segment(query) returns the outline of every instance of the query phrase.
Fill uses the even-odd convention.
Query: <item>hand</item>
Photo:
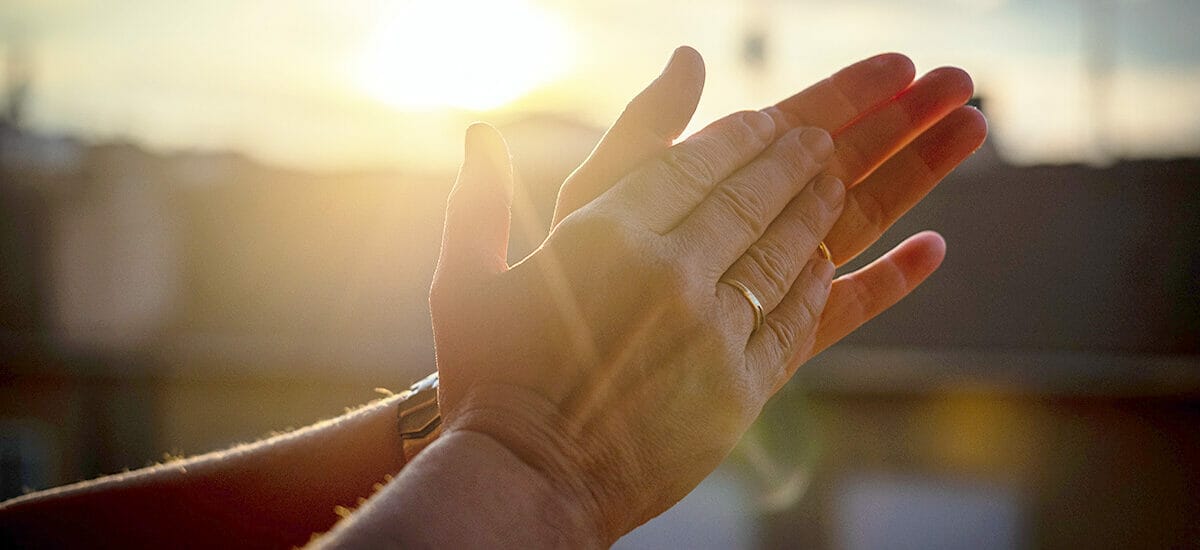
[[[964,104],[974,92],[970,77],[958,68],[938,68],[913,83],[914,68],[910,59],[895,53],[876,56],[848,67],[763,111],[775,119],[777,136],[801,125],[820,127],[833,134],[836,152],[827,172],[841,179],[848,188],[843,213],[825,239],[837,264],[844,265],[875,242],[895,221],[930,191],[941,179],[982,144],[987,130],[983,115]],[[608,189],[614,180],[640,163],[662,154],[687,126],[699,100],[704,81],[704,64],[697,51],[684,47],[677,50],[661,76],[632,101],[589,158],[562,186],[554,218],[555,224]],[[903,298],[935,270],[944,256],[944,243],[937,234],[923,233],[907,240],[871,264],[834,281],[813,348],[797,359],[801,361],[820,352]]]
[[[834,267],[812,254],[841,211],[843,184],[821,173],[834,148],[826,131],[796,128],[776,139],[775,123],[766,113],[748,112],[727,116],[620,179],[609,191],[559,224],[535,254],[509,269],[505,264],[511,170],[503,139],[487,125],[473,125],[468,132],[466,159],[448,206],[443,248],[430,297],[447,429],[483,433],[510,449],[587,512],[589,531],[608,542],[677,502],[724,458],[773,392],[799,364],[786,360],[811,347]],[[753,310],[738,289],[718,281],[727,273],[744,273],[743,283],[753,286],[767,314],[765,324],[755,332]]]
[[[450,430],[476,431],[500,441],[588,510],[595,532],[609,540],[673,504],[718,463],[769,395],[806,359],[907,294],[941,262],[942,242],[935,234],[911,239],[872,265],[834,283],[829,305],[823,309],[831,267],[825,261],[803,264],[823,232],[822,215],[786,193],[772,196],[755,160],[741,169],[733,180],[762,180],[757,184],[715,183],[753,157],[744,145],[765,143],[736,133],[754,118],[726,117],[674,148],[667,149],[691,117],[703,79],[703,67],[695,51],[680,49],[662,76],[634,101],[590,157],[563,187],[555,222],[603,194],[556,229],[541,249],[510,271],[505,265],[511,173],[502,140],[486,127],[473,127],[467,161],[449,205],[443,253],[431,295],[445,410]],[[773,136],[784,136],[805,117],[833,131],[839,144],[828,169],[858,184],[844,200],[879,206],[842,212],[839,200],[826,205],[825,215],[842,215],[825,237],[842,263],[857,254],[979,144],[985,129],[977,110],[958,108],[970,94],[970,80],[960,70],[938,70],[909,87],[913,70],[907,59],[893,53],[860,63],[765,111],[774,123]],[[716,283],[724,273],[746,283],[762,298],[769,315],[762,331],[752,333],[750,306],[731,286]],[[471,222],[484,231],[467,236]],[[773,146],[765,156],[785,157]],[[633,176],[618,177],[641,164]]]

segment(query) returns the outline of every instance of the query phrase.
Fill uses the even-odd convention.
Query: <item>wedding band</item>
[[[754,325],[753,330],[756,331],[760,328],[765,319],[764,309],[761,302],[755,294],[744,284],[734,279],[722,279],[720,282],[730,285],[739,291],[746,299],[752,307],[754,316]]]
[[[818,252],[822,258],[828,261],[832,261],[832,256],[830,251],[826,244],[822,240],[818,245]]]

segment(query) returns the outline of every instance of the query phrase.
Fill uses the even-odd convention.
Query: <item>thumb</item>
[[[661,74],[630,102],[622,114],[601,140],[589,157],[565,182],[560,192],[553,219],[555,225],[568,215],[598,197],[639,164],[664,152],[686,128],[696,110],[704,84],[705,76],[704,62],[699,53],[690,47],[678,47]]]
[[[510,225],[510,213],[513,191],[513,174],[508,149],[502,137],[496,129],[486,123],[474,123],[466,131],[464,161],[455,184],[448,199],[442,245],[436,277],[473,278],[507,271],[507,253]]]

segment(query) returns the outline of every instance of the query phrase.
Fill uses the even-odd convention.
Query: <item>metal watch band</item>
[[[438,373],[434,372],[414,384],[407,390],[401,393],[398,408],[398,426],[406,462],[411,461],[416,454],[439,435],[442,422],[437,399]]]

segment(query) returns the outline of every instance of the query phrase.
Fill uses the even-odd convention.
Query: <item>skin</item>
[[[397,400],[393,397],[364,407],[354,412],[289,433],[234,448],[30,494],[0,503],[0,547],[11,548],[116,546],[121,547],[288,547],[305,545],[315,532],[327,531],[339,518],[334,507],[353,507],[405,464],[397,424]]]
[[[727,118],[672,148],[694,111],[703,84],[704,68],[697,52],[681,47],[661,76],[633,100],[587,161],[564,183],[548,244],[519,266],[505,266],[511,173],[503,143],[488,127],[472,128],[466,162],[448,208],[446,234],[432,297],[448,432],[326,540],[327,544],[453,542],[465,545],[602,544],[675,502],[720,459],[769,394],[805,360],[899,300],[938,266],[945,246],[935,234],[918,234],[860,271],[835,278],[827,262],[809,262],[820,233],[840,265],[859,253],[981,143],[987,128],[978,112],[961,106],[970,93],[970,79],[958,69],[940,69],[913,83],[912,63],[899,54],[886,54],[850,67],[764,111],[773,125],[770,139],[729,141],[727,132],[748,132],[743,112]],[[395,401],[389,400],[328,422],[238,448],[21,497],[0,505],[0,540],[87,544],[101,539],[128,545],[172,544],[259,546],[295,546],[334,524],[333,505],[351,506],[404,465],[395,431]],[[751,286],[771,313],[762,329],[751,334],[752,315],[743,297],[718,279],[731,276]],[[833,138],[831,155],[818,144],[800,147],[799,126],[821,128]],[[816,181],[845,183],[840,199],[825,201],[815,193]],[[753,211],[739,226],[719,221]],[[655,412],[638,405],[658,401],[666,408]]]
[[[903,54],[886,53],[856,63],[762,111],[775,119],[777,136],[800,125],[822,128],[833,136],[836,153],[828,172],[847,186],[846,206],[825,240],[837,265],[844,265],[874,243],[890,226],[938,184],[953,168],[982,145],[987,133],[986,121],[978,110],[964,105],[973,93],[973,82],[960,68],[939,68],[914,81],[915,67]],[[705,76],[703,62],[696,50],[682,46],[675,53],[663,74],[633,100],[587,161],[563,185],[555,215],[556,222],[604,192],[614,177],[665,151],[686,128],[699,100]],[[821,321],[814,353],[824,349],[897,302],[936,269],[944,256],[945,244],[936,234],[922,233],[901,244],[862,270],[836,278]]]
[[[940,69],[911,84],[911,64],[901,56],[885,55],[852,67],[813,88],[761,112],[734,113],[675,145],[669,143],[688,120],[703,72],[694,51],[682,49],[657,82],[635,100],[585,164],[564,186],[553,231],[539,249],[514,267],[505,264],[512,180],[507,148],[493,128],[478,124],[468,130],[466,160],[448,204],[442,254],[430,296],[447,434],[372,503],[330,536],[330,545],[353,545],[387,539],[406,545],[542,545],[603,546],[677,502],[723,459],[769,398],[805,360],[907,294],[936,268],[945,251],[939,236],[919,234],[860,271],[833,281],[834,264],[814,257],[817,242],[826,238],[841,262],[857,254],[982,141],[985,126],[977,111],[960,109],[971,93],[970,79],[958,69]],[[655,101],[659,94],[694,99],[667,121],[646,117],[641,101]],[[732,276],[748,285],[763,303],[767,321],[756,331],[745,297],[721,279]],[[900,179],[901,192],[872,179],[880,172]],[[469,521],[452,512],[455,503],[475,505]]]

